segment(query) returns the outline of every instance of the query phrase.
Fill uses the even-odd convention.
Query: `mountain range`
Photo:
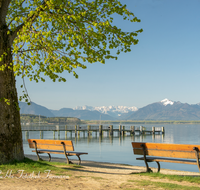
[[[42,115],[48,117],[76,117],[82,120],[200,120],[200,104],[194,104],[182,103],[178,101],[173,101],[166,99],[150,104],[144,107],[138,109],[138,108],[134,106],[130,107],[124,106],[103,106],[99,107],[87,106],[78,106],[73,109],[71,108],[63,108],[59,110],[51,110],[45,107],[32,102],[30,106],[23,102],[19,102],[20,110],[20,114],[29,114]]]
[[[200,104],[194,104],[182,103],[178,101],[176,102],[170,101],[167,99],[164,100],[159,102],[158,102],[150,104],[142,108],[138,109],[138,111],[133,113],[133,114],[128,117],[127,116],[127,120],[200,120]]]

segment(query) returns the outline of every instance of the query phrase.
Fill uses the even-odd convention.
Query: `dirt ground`
[[[50,173],[48,178],[47,173],[43,173],[39,176],[35,176],[35,178],[31,178],[24,176],[24,178],[4,178],[0,179],[0,190],[11,190],[15,189],[20,190],[46,190],[57,189],[61,190],[70,189],[90,189],[94,190],[99,189],[105,190],[106,189],[112,190],[117,189],[143,189],[141,190],[150,189],[156,189],[153,187],[145,187],[138,185],[137,181],[143,181],[148,180],[156,182],[169,183],[188,186],[189,187],[194,186],[200,189],[200,185],[187,182],[178,182],[166,179],[161,179],[138,175],[134,175],[134,173],[139,173],[145,171],[145,167],[142,167],[126,165],[106,163],[95,162],[89,161],[83,161],[81,165],[82,167],[70,170],[69,166],[64,165],[58,167],[65,167],[68,169],[66,175],[60,176],[55,176]],[[163,169],[161,167],[161,173],[167,174],[180,175],[185,175],[200,176],[200,173],[178,171]],[[59,161],[57,160],[51,160],[54,161]]]

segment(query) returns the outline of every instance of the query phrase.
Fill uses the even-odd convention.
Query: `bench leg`
[[[158,171],[156,172],[160,172],[160,164],[157,160],[156,162],[158,166]]]
[[[152,169],[148,167],[146,171],[146,172],[150,172],[149,173],[154,171],[150,170]]]
[[[145,161],[146,167],[147,168],[146,172],[154,172],[150,169],[152,168],[149,168],[147,161]],[[157,160],[156,162],[158,166],[157,174],[159,171],[160,173],[160,164]]]
[[[40,158],[38,153],[36,151],[36,153],[38,160],[39,162],[40,160]]]
[[[146,167],[146,172],[152,172],[152,171],[149,167],[146,159],[144,159],[144,160]]]
[[[141,145],[141,146],[143,149],[144,160],[146,167],[146,172],[151,172],[153,171],[149,168],[146,157],[146,152],[144,144]]]
[[[67,160],[67,164],[71,164],[70,163],[69,159],[66,153],[65,143],[63,142],[60,143],[63,145],[63,149],[65,156]]]
[[[79,155],[75,155],[78,157],[79,161],[78,165],[82,164],[81,163],[81,160]]]
[[[67,164],[70,164],[70,162],[68,157],[65,152],[65,156],[67,160]]]
[[[40,153],[36,152],[38,160],[38,161],[42,161],[44,160],[39,157],[39,154]]]
[[[46,153],[49,155],[49,163],[51,161],[51,157],[50,153]]]
[[[195,150],[196,157],[197,165],[200,172],[200,168],[199,157],[199,149],[196,147],[194,147],[193,150]]]
[[[39,154],[37,150],[37,145],[36,141],[33,141],[33,142],[35,146],[35,150],[38,160],[38,161],[42,160],[39,156]]]

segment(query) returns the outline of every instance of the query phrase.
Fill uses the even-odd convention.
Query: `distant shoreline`
[[[48,117],[39,115],[29,114],[21,114],[21,123],[24,125],[36,124],[55,125],[78,125],[85,124],[89,125],[96,124],[94,125],[113,124],[125,125],[128,124],[172,124],[200,124],[200,120],[82,120],[78,118],[74,117]]]
[[[126,121],[128,120],[113,121],[101,120],[102,121],[96,120],[92,120],[84,121],[86,120],[81,120],[81,124],[101,124],[99,123],[104,124],[200,124],[200,120],[194,121],[196,120],[192,121],[183,121],[179,120],[165,121],[155,121],[151,120],[153,121],[143,120],[130,120]]]

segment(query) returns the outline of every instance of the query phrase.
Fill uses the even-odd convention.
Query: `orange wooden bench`
[[[69,159],[68,156],[77,156],[79,160],[79,164],[78,162],[79,166],[81,162],[80,155],[84,154],[88,154],[89,153],[81,152],[75,152],[74,149],[73,142],[70,140],[53,140],[35,139],[28,139],[30,149],[31,148],[32,148],[36,149],[31,152],[36,152],[38,159],[38,160],[42,160],[39,156],[39,154],[46,153],[49,155],[49,162],[51,159],[51,155],[49,154],[64,154],[67,160],[67,164],[72,163]]]
[[[200,145],[179,144],[174,144],[154,143],[136,142],[132,142],[133,151],[135,155],[143,155],[143,157],[137,158],[135,159],[138,160],[144,160],[146,166],[147,172],[151,172],[152,170],[148,167],[148,162],[156,162],[158,166],[158,173],[160,170],[160,163],[158,162],[168,162],[179,163],[197,165],[200,172],[199,155]]]

